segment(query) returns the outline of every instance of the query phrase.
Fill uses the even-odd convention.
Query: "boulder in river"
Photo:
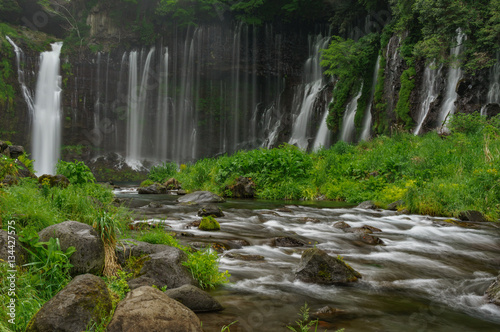
[[[306,243],[305,242],[298,239],[286,236],[287,237],[277,237],[273,239],[272,238],[271,244],[272,246],[281,247],[301,247],[306,245]]]
[[[69,247],[73,246],[76,250],[70,257],[70,262],[73,266],[70,271],[73,276],[87,273],[98,274],[102,272],[104,268],[104,262],[105,258],[104,247],[102,240],[95,230],[89,225],[74,221],[66,221],[61,223],[50,226],[44,229],[39,232],[39,241],[44,242],[49,241],[50,238],[59,238],[60,245],[62,251],[66,251]]]
[[[236,198],[254,198],[256,193],[256,184],[252,180],[252,179],[248,177],[244,177],[240,176],[234,183],[226,187],[225,191],[230,193],[228,196]]]
[[[486,294],[489,300],[493,303],[499,306],[500,306],[500,275],[499,275],[496,280],[492,283],[486,291]]]
[[[203,217],[198,227],[200,230],[207,231],[215,231],[220,230],[220,225],[217,221],[216,219],[211,216],[206,216],[208,217]]]
[[[164,293],[171,298],[181,303],[196,313],[201,312],[211,312],[224,310],[221,304],[206,292],[192,285],[185,285],[178,288],[168,290]]]
[[[345,263],[341,257],[332,257],[322,250],[315,248],[304,250],[299,266],[295,274],[295,278],[304,282],[322,284],[333,284],[354,282],[361,278],[361,274]]]
[[[196,283],[190,272],[182,263],[187,260],[187,255],[178,248],[165,246],[168,247],[160,252],[148,255],[149,259],[145,261],[139,273],[139,277],[145,277],[150,278],[147,280],[153,280],[153,284],[160,288],[166,286],[170,289],[180,287],[187,284],[195,285]]]
[[[174,178],[170,178],[170,179],[166,181],[163,185],[167,190],[176,190],[181,189],[181,185],[180,185],[179,181]]]
[[[223,217],[224,215],[223,211],[216,205],[214,204],[206,204],[201,207],[198,211],[198,216],[204,217],[208,216],[217,217]]]
[[[197,316],[189,309],[185,306],[171,298],[159,290],[148,286],[144,286],[133,290],[127,294],[126,298],[118,304],[112,319],[107,328],[107,332],[129,332],[164,331],[179,331],[202,332],[201,323]]]
[[[191,193],[178,198],[177,202],[185,204],[192,204],[213,203],[221,203],[225,202],[225,199],[215,194],[208,191],[198,191]]]
[[[488,220],[487,218],[482,212],[473,210],[467,210],[459,213],[459,219],[463,221],[468,221],[483,222],[487,222]]]
[[[366,209],[377,209],[377,207],[374,203],[373,201],[365,201],[361,203],[355,208]]]
[[[141,187],[138,189],[138,193],[141,194],[165,194],[167,193],[167,189],[165,186],[156,183],[146,187]]]
[[[91,274],[84,274],[76,277],[63,289],[47,302],[43,306],[30,321],[26,329],[27,332],[45,332],[54,331],[63,332],[86,331],[91,322],[99,324],[104,318],[108,316],[112,308],[111,298],[105,282],[100,278]]]

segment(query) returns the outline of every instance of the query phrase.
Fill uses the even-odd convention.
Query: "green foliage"
[[[378,134],[382,134],[386,132],[387,128],[387,121],[385,113],[387,107],[387,103],[384,96],[385,69],[386,65],[386,58],[382,55],[380,59],[379,70],[377,76],[377,82],[375,88],[373,104],[374,113],[373,114],[373,131]]]
[[[334,102],[330,105],[329,115],[327,119],[327,123],[330,130],[337,131],[341,128],[343,116],[348,100],[356,95],[361,87],[361,79],[364,82],[363,89],[358,107],[358,111],[357,123],[360,124],[365,110],[370,91],[372,78],[370,73],[378,53],[380,38],[379,34],[369,34],[360,39],[356,42],[350,39],[345,40],[340,37],[334,36],[328,48],[322,52],[322,58],[321,65],[326,68],[325,74],[336,77],[338,79],[333,92],[333,98]]]
[[[163,227],[156,227],[154,230],[142,233],[136,240],[154,244],[161,244],[170,246],[178,248],[183,250],[188,251],[186,247],[179,244],[179,243],[172,235],[165,231]]]
[[[319,321],[318,319],[314,320],[310,320],[309,314],[309,310],[310,310],[306,302],[300,309],[299,315],[300,319],[295,322],[297,325],[297,330],[295,327],[291,326],[287,326],[288,329],[295,332],[309,332],[311,328],[315,327],[314,328],[314,331],[317,331]]]
[[[17,175],[19,169],[14,159],[8,157],[2,154],[1,156],[0,154],[0,180],[4,179],[6,175],[10,175],[14,176]]]
[[[114,309],[118,303],[125,298],[126,294],[131,290],[128,285],[127,280],[131,279],[132,274],[124,272],[123,270],[118,271],[116,276],[104,277],[103,278],[106,283],[107,287],[110,292],[112,303]]]
[[[73,247],[69,247],[65,252],[61,250],[59,239],[53,238],[46,242],[39,242],[38,235],[34,230],[25,230],[19,237],[20,242],[25,243],[25,247],[30,254],[30,263],[24,265],[30,268],[30,272],[32,276],[32,284],[38,291],[41,297],[48,300],[52,297],[68,283],[71,279],[69,272],[72,267],[69,261],[70,256],[77,250]]]
[[[399,123],[400,120],[406,129],[410,129],[414,124],[412,119],[410,115],[411,108],[410,101],[411,94],[415,86],[415,76],[416,74],[415,67],[411,66],[401,74],[401,87],[399,93],[399,98],[395,110],[397,117]]]
[[[208,231],[213,231],[220,230],[220,225],[214,217],[210,216],[205,216],[207,217],[203,217],[199,226],[200,231],[201,230]]]
[[[166,162],[162,164],[155,166],[152,167],[148,175],[148,179],[158,183],[163,183],[177,174],[177,169],[178,167],[176,163],[172,162]]]
[[[147,187],[154,184],[156,182],[152,181],[154,180],[149,179],[145,180],[142,183],[141,181],[140,187]]]
[[[198,281],[199,285],[202,289],[212,289],[221,284],[228,282],[230,275],[227,271],[223,272],[219,272],[219,258],[216,252],[206,248],[205,250],[197,251],[193,253],[188,253],[188,260],[183,263],[191,272],[194,279]]]
[[[89,182],[91,183],[95,182],[95,178],[88,166],[85,165],[83,161],[68,162],[61,160],[56,164],[56,172],[67,177],[71,184],[84,184]]]
[[[7,305],[9,304],[10,298],[7,291],[0,292],[0,331],[24,331],[29,322],[33,316],[45,303],[48,299],[34,286],[33,282],[38,276],[30,271],[20,267],[16,267],[15,279],[17,291],[15,295],[16,303],[16,308],[15,327],[7,322],[12,318],[6,314],[10,313]],[[6,290],[10,288],[10,280],[6,278],[9,276],[9,270],[12,270],[7,263],[0,261],[0,286],[2,290]]]

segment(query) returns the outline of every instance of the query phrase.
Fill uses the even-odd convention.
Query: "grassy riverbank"
[[[265,199],[299,199],[312,200],[321,197],[354,203],[372,200],[382,207],[399,200],[406,202],[401,207],[413,213],[441,216],[457,216],[460,211],[474,209],[482,212],[492,220],[497,220],[500,215],[500,116],[487,119],[478,115],[460,115],[453,118],[449,125],[451,135],[441,136],[434,132],[421,136],[415,136],[407,132],[397,132],[392,137],[380,136],[368,142],[362,142],[355,146],[340,142],[330,148],[307,154],[293,146],[285,145],[272,150],[263,149],[239,152],[231,156],[204,159],[189,165],[184,165],[166,164],[153,168],[148,176],[151,180],[161,182],[170,177],[178,179],[186,191],[209,190],[223,195],[226,186],[234,182],[238,176],[250,177],[257,184],[257,197]]]

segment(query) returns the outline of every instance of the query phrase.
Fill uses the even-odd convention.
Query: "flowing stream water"
[[[298,319],[298,311],[306,301],[313,312],[327,305],[336,309],[335,314],[321,321],[317,331],[334,331],[344,327],[346,332],[363,331],[500,331],[500,308],[488,302],[483,293],[497,275],[500,264],[500,228],[493,223],[451,224],[444,219],[417,215],[405,215],[392,211],[351,208],[336,202],[280,202],[249,200],[231,200],[219,205],[226,215],[218,219],[221,225],[221,232],[204,232],[197,229],[186,229],[186,225],[200,218],[195,215],[199,207],[176,205],[174,196],[137,195],[134,189],[117,191],[117,196],[126,199],[135,212],[137,220],[162,221],[178,234],[183,243],[217,243],[227,248],[222,254],[220,269],[229,271],[231,282],[210,293],[226,307],[223,312],[199,314],[205,331],[220,331],[221,327],[236,320],[230,331],[287,331],[286,327]],[[343,286],[310,284],[294,280],[294,273],[304,249],[313,247],[319,248],[334,256],[339,255],[356,270],[362,274],[360,281]],[[382,230],[373,234],[383,241],[383,245],[370,245],[361,241],[359,235],[345,232],[333,225],[342,220],[354,227],[369,225]],[[305,247],[277,247],[272,245],[272,238],[287,236],[304,241]],[[257,255],[255,260],[248,260],[249,255]]]

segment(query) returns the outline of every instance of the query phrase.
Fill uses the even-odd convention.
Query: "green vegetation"
[[[265,199],[313,199],[322,195],[329,199],[343,201],[356,204],[366,200],[376,201],[382,207],[398,200],[404,200],[405,204],[400,208],[406,208],[413,213],[447,216],[457,216],[460,211],[472,209],[484,212],[492,221],[500,218],[500,187],[499,183],[500,155],[496,152],[500,147],[500,116],[487,119],[477,114],[467,115],[455,115],[450,122],[451,135],[442,138],[434,132],[421,137],[403,131],[394,134],[392,138],[380,136],[369,142],[362,142],[356,147],[340,141],[329,149],[309,154],[287,144],[272,150],[262,149],[237,153],[232,156],[205,159],[181,169],[176,176],[186,190],[210,190],[223,195],[226,186],[239,176],[249,177],[257,184],[257,197]]]
[[[155,166],[152,167],[148,175],[148,179],[149,179],[155,182],[162,183],[173,177],[176,173],[178,167],[176,163],[170,163],[166,162],[161,165]]]
[[[414,124],[413,120],[410,116],[410,99],[411,93],[415,86],[414,82],[416,73],[415,68],[412,66],[403,72],[401,76],[401,88],[399,92],[399,97],[398,102],[396,106],[396,113],[398,121],[403,125],[405,129],[410,130]]]
[[[219,258],[216,252],[208,248],[198,251],[194,251],[190,248],[182,245],[162,228],[159,227],[154,230],[143,234],[137,238],[137,240],[155,244],[163,244],[178,248],[185,252],[189,258],[182,264],[185,266],[191,271],[194,279],[198,281],[200,287],[204,289],[212,289],[220,285],[228,282],[230,275],[227,271],[223,272],[219,272]]]
[[[87,166],[81,161],[67,162],[60,160],[56,166],[56,172],[67,177],[71,184],[84,184],[88,182],[92,183],[95,182],[95,178],[88,166]]]

